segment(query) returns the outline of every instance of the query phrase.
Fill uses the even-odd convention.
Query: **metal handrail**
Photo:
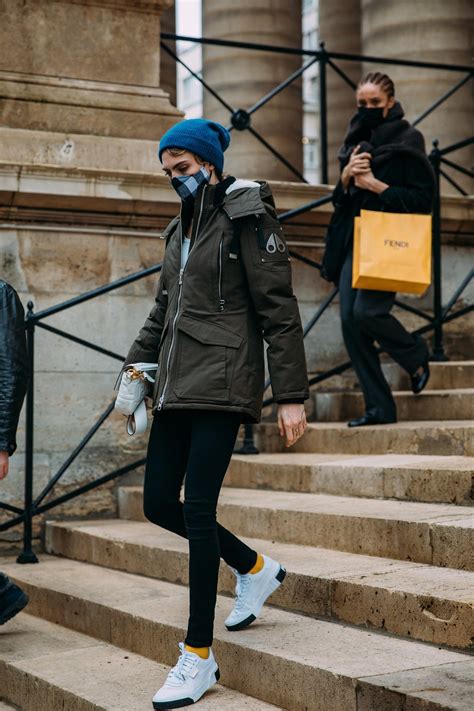
[[[290,47],[260,43],[253,43],[234,40],[225,40],[214,38],[199,37],[161,32],[161,38],[176,41],[184,41],[213,46],[220,46],[244,49],[302,56],[320,56],[321,50]],[[379,56],[337,52],[325,52],[332,59],[338,59],[344,61],[353,61],[419,68],[436,69],[458,72],[474,72],[473,68],[469,65],[445,63],[428,62],[420,60],[409,60],[398,58],[390,58]]]
[[[162,268],[162,264],[158,264],[143,270],[139,271],[125,277],[123,277],[101,287],[91,290],[71,299],[65,301],[55,306],[45,309],[30,316],[33,321],[37,322],[45,318],[83,303],[94,298],[98,297],[132,283],[159,272]]]

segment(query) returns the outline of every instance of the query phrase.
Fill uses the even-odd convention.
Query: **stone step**
[[[23,613],[10,623],[0,636],[5,638],[0,646],[0,693],[20,706],[23,711],[141,711],[152,708],[151,700],[154,694],[166,677],[170,668],[123,649],[58,625]],[[206,709],[276,711],[277,707],[250,697],[217,684],[201,699],[199,708]],[[13,709],[0,703],[0,708]]]
[[[465,388],[453,390],[434,390],[426,391],[416,396],[411,393],[401,392],[393,392],[397,408],[398,421],[413,420],[417,421],[436,420],[474,420],[474,389]],[[319,422],[339,422],[363,415],[365,410],[363,397],[360,392],[316,392],[313,397],[315,402],[314,419]]]
[[[313,616],[331,617],[346,622],[372,627],[412,638],[467,649],[472,643],[472,604],[474,585],[474,573],[323,549],[300,545],[282,544],[263,540],[244,538],[245,542],[254,549],[282,562],[288,573],[284,583],[271,598],[271,604]],[[149,523],[119,520],[101,521],[51,522],[47,524],[46,543],[48,552],[86,562],[177,583],[188,583],[188,544],[186,540]],[[219,593],[234,594],[235,578],[228,567],[222,562],[219,580]]]
[[[224,626],[224,619],[231,606],[231,600],[218,596],[213,648],[221,670],[221,680],[226,686],[292,711],[359,711],[366,709],[410,708],[410,711],[443,710],[469,711],[472,698],[467,681],[474,671],[474,660],[466,654],[339,623],[320,620],[269,607],[263,611],[260,621],[241,634],[228,632]],[[0,560],[0,567],[25,588],[30,596],[30,613],[58,623],[166,665],[176,662],[176,643],[184,637],[188,611],[188,591],[185,587],[80,562],[44,556],[38,566],[21,566]]]
[[[436,390],[466,388],[474,388],[474,360],[459,361],[430,362],[431,375],[425,390]],[[411,391],[410,379],[407,373],[392,360],[382,357],[382,370],[392,390]],[[331,390],[338,391],[356,388],[358,383],[355,373],[351,370],[339,376],[333,376],[330,380],[324,381],[315,386],[319,391]],[[311,372],[310,375],[317,375],[317,372]]]
[[[318,494],[306,494],[230,488],[223,488],[218,509],[219,521],[237,534],[287,543],[295,543],[402,560],[407,560],[439,566],[470,570],[474,570],[474,517],[468,508],[450,505],[366,499]],[[142,489],[138,487],[120,487],[119,492],[119,517],[130,520],[144,520],[142,508]]]
[[[430,378],[427,385],[427,390],[436,390],[466,388],[474,388],[474,360],[467,361],[430,362]],[[411,390],[410,380],[408,375],[395,362],[385,362],[382,367],[385,375],[393,390]]]
[[[426,422],[401,422],[396,424],[349,428],[346,423],[309,423],[306,433],[291,449],[292,452],[350,454],[384,454],[388,453],[450,456],[474,456],[474,422],[469,420],[465,421],[441,421]],[[269,422],[255,426],[256,442],[260,451],[269,453],[287,451],[283,440],[279,435],[277,425]]]
[[[14,706],[4,701],[0,700],[0,711],[21,711],[18,706]]]
[[[284,453],[233,456],[225,479],[225,486],[241,488],[252,488],[363,497],[375,497],[428,502],[451,503],[468,506],[473,500],[474,457],[448,457],[402,454],[356,455],[292,453],[288,451]]]

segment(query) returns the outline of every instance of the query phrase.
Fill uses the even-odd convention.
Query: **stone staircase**
[[[474,582],[472,487],[474,469],[473,362],[434,365],[432,389],[417,397],[406,394],[402,378],[398,399],[411,419],[395,425],[349,430],[343,422],[315,422],[291,453],[284,449],[272,422],[258,426],[258,443],[263,454],[247,457],[234,455],[219,506],[219,519],[260,551],[281,560],[289,574],[256,623],[241,633],[228,633],[222,623],[232,604],[233,576],[223,564],[220,577],[214,648],[221,670],[221,683],[200,702],[201,709],[288,709],[298,711],[473,711],[474,661],[472,657]],[[177,642],[183,638],[187,616],[188,543],[143,521],[140,486],[120,487],[118,520],[50,521],[46,528],[46,550],[39,566],[19,566],[1,559],[0,566],[27,589],[31,599],[27,614],[21,615],[0,631],[0,697],[26,711],[137,711],[151,707],[151,697],[177,656]],[[357,394],[315,392],[314,399],[319,415],[331,420],[335,413],[356,414]]]
[[[388,362],[385,366],[385,371],[394,393],[399,421],[454,420],[474,420],[474,361],[454,361],[447,363],[431,363],[431,377],[427,387],[421,397],[414,398],[409,389],[408,377],[394,364]],[[319,421],[329,421],[336,422],[345,421],[363,412],[363,399],[360,392],[317,392],[313,396],[315,417]]]

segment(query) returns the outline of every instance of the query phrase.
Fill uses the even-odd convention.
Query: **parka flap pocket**
[[[242,342],[242,337],[216,324],[188,316],[182,316],[178,324],[178,329],[199,342],[206,345],[212,345],[223,346],[231,348],[239,348]]]

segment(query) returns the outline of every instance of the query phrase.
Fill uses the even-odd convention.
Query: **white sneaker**
[[[286,570],[276,561],[264,555],[264,567],[257,573],[239,574],[236,570],[232,569],[237,579],[235,592],[236,596],[234,608],[225,621],[225,625],[229,631],[238,631],[250,625],[259,615],[266,600],[282,583],[286,575]]]
[[[184,707],[193,704],[199,700],[203,694],[217,682],[220,676],[219,669],[210,648],[208,659],[203,659],[198,655],[186,650],[184,643],[178,643],[181,653],[177,663],[170,671],[164,684],[157,692],[153,698],[153,709],[172,709]]]

